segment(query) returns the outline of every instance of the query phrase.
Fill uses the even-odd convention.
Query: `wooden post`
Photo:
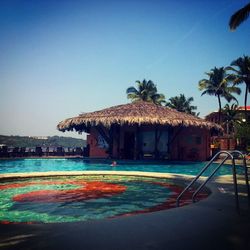
[[[110,138],[109,143],[109,150],[108,148],[109,154],[109,158],[113,158],[113,138],[114,140],[113,135],[114,135],[113,131],[114,133],[114,128],[112,124],[109,130],[109,140]]]
[[[157,159],[159,158],[158,145],[158,129],[156,125],[155,130],[155,148],[154,152],[155,150],[154,154],[154,158]]]
[[[179,127],[175,134],[173,134],[173,128],[171,128],[171,136],[172,136],[171,140],[172,141],[168,140],[168,154],[170,152],[170,148],[171,144],[175,141],[177,137],[182,130],[183,126],[183,121],[182,123]]]
[[[118,129],[116,129],[117,135],[117,158],[120,159],[120,138],[121,134],[120,136],[121,126],[119,125],[118,124],[116,128]]]
[[[140,149],[139,134],[140,130],[138,125],[136,125],[135,141],[135,158],[137,161],[140,157],[139,158]]]

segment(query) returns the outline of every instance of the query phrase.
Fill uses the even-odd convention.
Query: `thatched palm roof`
[[[126,124],[131,125],[137,124],[139,125],[148,124],[146,125],[152,124],[176,126],[182,125],[183,126],[192,126],[205,128],[209,129],[214,128],[220,131],[221,127],[214,123],[208,122],[200,118],[181,112],[175,110],[170,108],[157,105],[147,102],[135,102],[127,104],[115,106],[98,111],[80,114],[79,116],[71,118],[65,120],[60,122],[57,126],[58,130],[63,131],[70,131],[75,130],[80,132],[85,131],[89,128],[93,126],[101,125],[105,127],[109,127],[113,124],[117,124],[122,125]]]

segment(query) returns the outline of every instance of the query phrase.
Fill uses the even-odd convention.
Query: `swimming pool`
[[[95,176],[87,175],[85,176],[74,176],[31,178],[8,180],[2,180],[0,184],[0,223],[8,224],[11,223],[46,223],[73,222],[111,218],[122,216],[153,212],[176,207],[176,198],[186,184],[185,182],[177,182],[173,180],[163,178],[143,177],[139,176],[101,175]],[[191,190],[189,195],[185,196],[182,201],[181,205],[188,205],[191,201]],[[207,190],[203,190],[199,195],[198,200],[206,198],[211,193]]]
[[[24,159],[0,160],[0,174],[9,173],[19,173],[38,172],[61,171],[85,171],[92,170],[96,171],[100,170],[125,171],[135,171],[152,172],[171,173],[176,174],[197,175],[204,166],[205,162],[192,163],[188,162],[178,163],[154,164],[148,164],[136,163],[130,164],[120,163],[114,167],[110,166],[110,163],[90,163],[85,162],[81,159],[44,159],[39,158],[35,159]],[[232,173],[232,169],[230,165],[223,165],[220,169],[215,175],[226,175]],[[218,164],[212,164],[211,168],[208,169],[204,174],[204,176],[208,176],[217,165]],[[243,173],[243,167],[237,167],[237,173]]]

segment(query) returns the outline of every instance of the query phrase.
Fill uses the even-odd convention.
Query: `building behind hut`
[[[215,123],[219,124],[220,122],[223,129],[223,133],[222,133],[218,136],[213,137],[212,139],[212,143],[215,150],[215,152],[221,150],[234,150],[238,148],[239,149],[244,151],[246,149],[247,145],[243,145],[246,143],[244,139],[242,144],[242,139],[240,138],[236,138],[235,134],[237,131],[237,129],[235,129],[235,125],[231,122],[227,120],[227,115],[223,112],[221,113],[220,118],[221,121],[219,121],[219,113],[218,111],[214,111],[205,116],[205,120]],[[234,120],[238,122],[238,124],[241,123],[249,122],[250,120],[250,106],[247,106],[245,112],[245,106],[240,106],[235,109],[235,115]]]

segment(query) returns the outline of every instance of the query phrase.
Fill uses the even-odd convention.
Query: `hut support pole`
[[[155,152],[154,153],[155,157],[153,158],[158,159],[159,158],[158,145],[159,138],[158,135],[158,129],[156,125],[155,130],[155,151],[154,149]]]
[[[174,134],[172,139],[171,140],[170,142],[169,140],[168,147],[168,155],[170,151],[170,147],[171,145],[175,140],[179,134],[182,130],[183,126],[181,125],[175,134]]]
[[[136,125],[136,129],[135,140],[135,159],[137,160],[141,157],[139,156],[140,154],[140,147],[139,136],[140,130],[138,125]]]
[[[121,129],[120,125],[117,125],[117,130],[116,128],[117,136],[117,158],[121,159],[119,158],[121,158],[120,151],[120,143]]]
[[[113,139],[114,131],[114,127],[111,125],[109,132],[109,140],[110,138],[109,143],[109,158],[113,158]]]

